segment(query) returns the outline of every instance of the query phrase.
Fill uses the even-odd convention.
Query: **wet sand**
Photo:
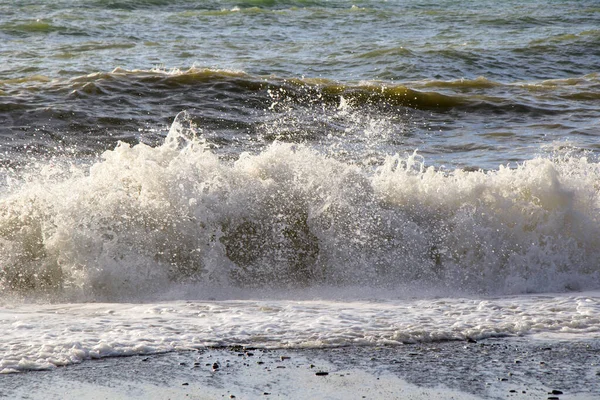
[[[47,371],[0,375],[0,397],[14,399],[218,399],[225,398],[248,399],[427,399],[600,399],[600,340],[556,341],[537,341],[513,338],[486,340],[477,342],[450,342],[381,347],[349,347],[326,349],[288,349],[266,350],[237,347],[184,351],[171,353],[95,360]]]

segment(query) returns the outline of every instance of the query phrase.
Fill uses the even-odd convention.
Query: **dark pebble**
[[[282,356],[280,357],[281,361],[292,359],[291,358],[290,356],[289,356]]]
[[[548,400],[560,400],[559,397],[553,396],[551,396],[546,399]]]
[[[559,395],[563,394],[563,392],[559,390],[552,390],[549,394],[555,395]]]
[[[318,376],[326,376],[330,373],[326,372],[316,372],[315,375]]]
[[[268,392],[264,392],[263,395],[269,395],[272,394]]]
[[[147,357],[141,360],[144,362],[145,362],[149,360],[149,358]]]
[[[246,356],[254,356],[254,353],[250,352],[246,352]]]
[[[260,365],[264,364],[264,362],[262,361],[257,361],[257,364]]]
[[[179,364],[180,366],[184,366],[187,364],[184,362],[180,362]]]
[[[236,398],[236,396],[232,394],[229,396],[229,397],[233,399],[234,398]]]
[[[280,369],[284,369],[287,367],[283,366],[278,366],[275,368]]]
[[[466,341],[469,343],[476,343],[478,342],[474,339],[469,337]]]
[[[212,366],[213,369],[215,370],[219,368],[219,364],[217,363],[213,363]]]
[[[514,390],[509,390],[510,393],[515,393],[518,391]]]
[[[181,384],[183,385],[181,386],[187,386],[190,384],[186,382]]]

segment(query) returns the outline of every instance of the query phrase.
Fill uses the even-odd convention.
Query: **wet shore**
[[[79,364],[47,371],[36,371],[0,376],[0,397],[18,399],[65,398],[110,399],[210,399],[227,398],[248,399],[271,398],[300,399],[407,399],[449,398],[460,399],[592,399],[600,397],[600,340],[562,341],[535,341],[519,338],[480,341],[431,343],[384,347],[348,347],[325,349],[288,349],[268,350],[238,347],[184,351],[161,354],[91,360]]]

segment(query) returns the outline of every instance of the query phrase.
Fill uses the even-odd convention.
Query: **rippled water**
[[[525,160],[566,144],[577,149],[596,150],[599,91],[597,70],[600,10],[594,1],[552,2],[552,8],[537,2],[440,1],[436,2],[408,1],[375,2],[317,1],[184,2],[137,1],[61,1],[41,5],[36,2],[0,3],[0,33],[3,43],[0,76],[2,99],[0,118],[0,146],[12,153],[27,145],[41,151],[66,146],[78,152],[93,152],[114,146],[116,139],[159,143],[175,114],[188,108],[217,140],[230,145],[243,134],[254,143],[221,150],[236,154],[257,142],[259,146],[275,138],[315,142],[329,147],[328,135],[351,133],[354,140],[375,143],[376,150],[368,155],[419,150],[434,164],[496,169],[499,164]],[[342,117],[336,110],[342,96],[350,101],[352,112]],[[351,160],[364,160],[362,150]],[[184,72],[168,74],[175,67]]]

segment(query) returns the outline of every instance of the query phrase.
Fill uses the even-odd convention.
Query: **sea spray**
[[[443,171],[427,166],[419,155],[389,157],[376,171],[336,160],[302,144],[274,143],[258,154],[243,153],[236,161],[222,160],[208,149],[199,130],[185,112],[176,118],[163,146],[120,144],[89,167],[66,165],[62,171],[6,189],[0,200],[0,282],[4,296],[41,294],[85,300],[153,297],[179,284],[249,287],[306,287],[315,285],[392,287],[409,286],[452,288],[460,292],[509,293],[559,291],[599,287],[598,260],[600,255],[597,182],[600,172],[597,163],[575,157],[558,160],[536,158],[514,168],[502,167],[494,171]]]

